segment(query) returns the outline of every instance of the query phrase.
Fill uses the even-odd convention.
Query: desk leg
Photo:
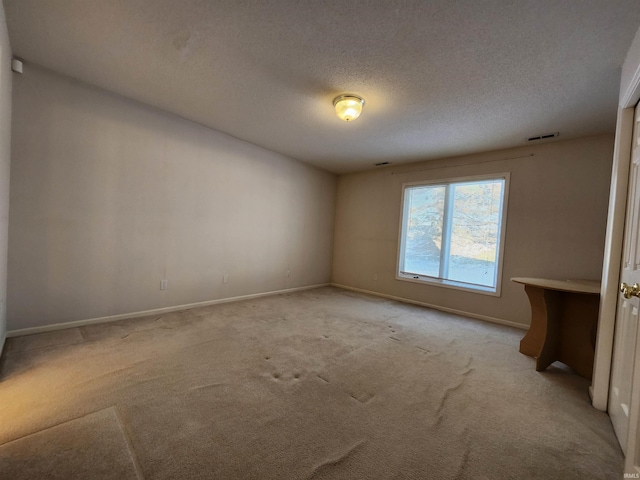
[[[572,368],[580,375],[588,379],[592,378],[595,349],[595,343],[599,306],[599,296],[565,293],[563,297],[562,312],[560,313],[562,320],[562,329],[560,337],[559,360]]]
[[[536,371],[543,371],[557,359],[559,340],[560,335],[558,318],[559,306],[559,296],[557,292],[525,284],[525,289],[530,301],[532,312],[531,324],[527,333],[520,343],[520,353],[536,358]]]
[[[536,371],[543,371],[550,365],[557,360],[559,360],[561,340],[561,316],[562,292],[548,290],[544,290],[544,299],[546,307],[546,329],[544,342],[541,350],[536,360]]]

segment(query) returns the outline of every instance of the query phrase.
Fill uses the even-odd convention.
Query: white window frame
[[[509,171],[500,173],[422,181],[402,183],[401,194],[402,199],[400,215],[396,269],[396,280],[436,286],[499,297],[501,293],[503,261],[505,246],[510,176]],[[496,285],[495,290],[491,287],[433,277],[421,274],[402,273],[400,268],[404,254],[404,249],[406,237],[404,226],[407,222],[408,211],[405,207],[407,188],[419,186],[432,186],[488,180],[500,180],[504,180],[504,187],[499,232],[498,256],[496,267]],[[451,214],[453,210],[449,209],[447,213]],[[448,245],[441,248],[448,248]]]

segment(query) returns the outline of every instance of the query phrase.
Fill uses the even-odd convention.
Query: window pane
[[[452,185],[453,209],[451,228],[450,255],[449,260],[448,279],[458,281],[494,287],[496,283],[496,271],[503,186],[504,180],[494,180],[486,182],[480,182]]]
[[[415,187],[406,190],[408,208],[404,256],[404,271],[414,273],[436,277],[439,277],[441,243],[445,194],[446,186],[431,186],[427,187]]]

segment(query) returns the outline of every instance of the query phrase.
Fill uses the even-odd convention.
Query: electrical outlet
[[[223,277],[223,284],[227,284],[229,281],[229,276],[228,274],[224,274]]]
[[[289,277],[290,277],[291,271],[289,270],[286,271],[286,276]]]
[[[160,290],[167,290],[168,288],[168,280],[166,279],[162,279],[160,283]]]
[[[372,277],[374,281],[377,281],[378,277],[378,276],[377,274],[373,274],[373,275]]]

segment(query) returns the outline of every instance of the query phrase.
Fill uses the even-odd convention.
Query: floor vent
[[[384,162],[376,163],[375,166],[382,166],[390,164],[390,162],[386,161]]]

